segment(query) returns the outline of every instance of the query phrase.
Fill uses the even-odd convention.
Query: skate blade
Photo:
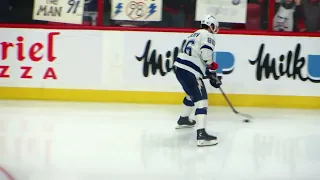
[[[178,125],[174,128],[177,129],[182,129],[191,128],[195,127],[195,125]]]
[[[197,145],[198,147],[213,146],[218,144],[218,141],[216,140],[207,141],[205,140],[197,140]]]

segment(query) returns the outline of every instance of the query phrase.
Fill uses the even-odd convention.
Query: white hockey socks
[[[206,119],[207,114],[197,114],[196,112],[195,119],[197,123],[197,129],[205,129],[206,127],[206,121],[207,117]]]
[[[195,119],[197,123],[197,129],[204,129],[206,128],[207,118],[207,113],[208,101],[206,100],[203,100],[199,101],[195,103],[196,107],[195,115]]]
[[[189,96],[186,96],[183,101],[183,109],[182,107],[181,117],[189,117],[192,112],[194,104]]]

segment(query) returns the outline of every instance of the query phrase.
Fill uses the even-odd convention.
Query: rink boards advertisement
[[[90,88],[98,89],[101,84],[101,58],[101,47],[97,46],[94,48],[87,48],[101,43],[101,35],[94,31],[87,31],[83,32],[54,30],[44,30],[4,29],[0,29],[1,38],[0,69],[0,85],[3,87],[24,87],[47,88],[85,89]],[[90,70],[94,68],[94,72]],[[84,40],[78,37],[84,38]]]
[[[67,30],[41,29],[10,29],[2,28],[0,32],[1,41],[0,64],[0,99],[36,99],[90,101],[118,102],[161,103],[179,104],[184,95],[181,87],[175,77],[173,66],[174,61],[180,51],[188,33],[121,31]],[[215,52],[213,56],[219,65],[218,73],[223,76],[223,88],[228,94],[233,103],[238,106],[260,106],[283,107],[320,108],[320,85],[320,49],[316,47],[320,44],[320,38],[313,37],[297,37],[218,34],[216,38]],[[219,91],[205,82],[209,94],[209,102],[213,105],[227,105]]]

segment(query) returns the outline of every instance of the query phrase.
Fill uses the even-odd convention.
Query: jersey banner
[[[34,20],[38,20],[54,22],[65,23],[78,24],[82,24],[83,18],[84,6],[85,0],[34,0],[33,18]]]
[[[115,20],[119,20],[140,21],[161,21],[162,19],[162,0],[135,0],[137,1],[129,0],[112,0],[111,17],[111,19]]]
[[[246,23],[247,9],[247,0],[197,0],[196,5],[196,21],[201,21],[205,15],[213,15],[219,22],[236,23]]]

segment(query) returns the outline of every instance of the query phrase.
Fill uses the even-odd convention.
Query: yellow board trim
[[[0,87],[0,99],[23,100],[50,100],[59,101],[102,102],[134,103],[161,104],[181,104],[184,94],[177,92],[153,92],[131,91],[121,91],[99,90],[57,89],[35,88]],[[267,95],[237,94],[227,94],[234,106],[251,107],[260,107],[283,108],[292,108],[315,109],[320,109],[320,97],[304,96],[289,96]],[[221,94],[209,94],[209,105],[226,106],[228,105]]]

